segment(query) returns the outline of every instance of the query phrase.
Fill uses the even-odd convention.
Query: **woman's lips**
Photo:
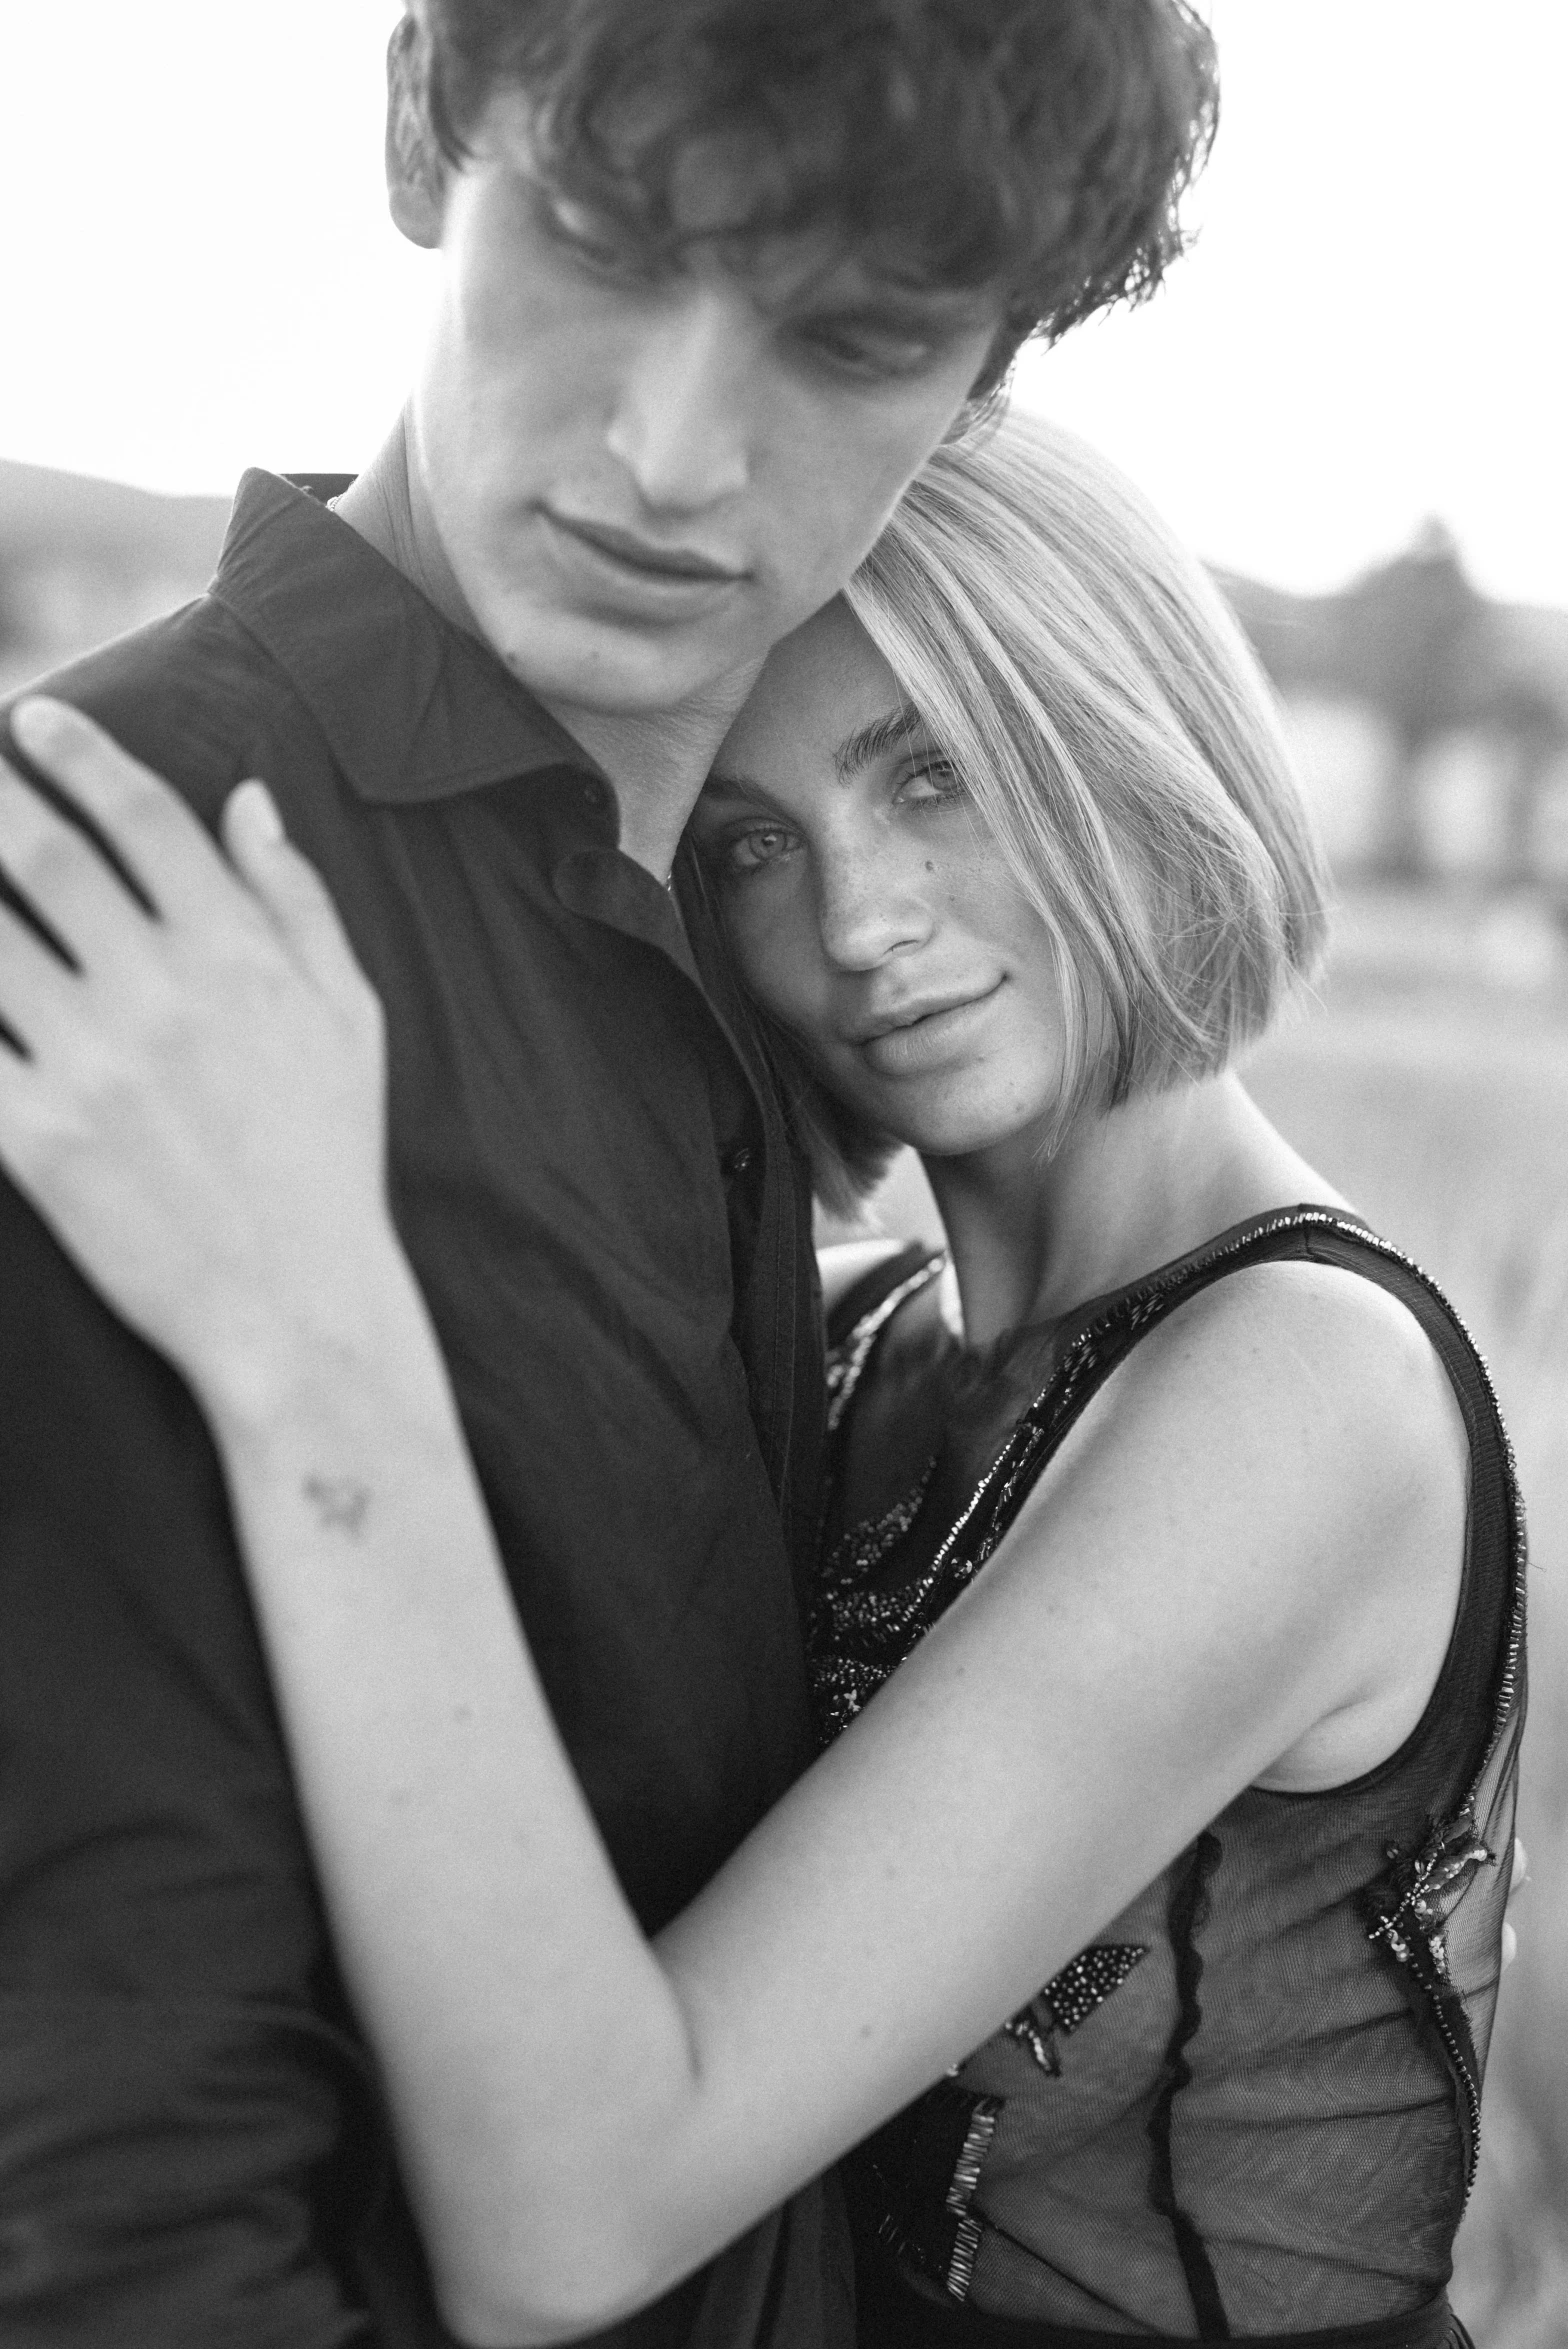
[[[858,1049],[871,1068],[882,1076],[898,1077],[920,1073],[944,1060],[961,1056],[972,1044],[1002,983],[998,982],[984,993],[934,1010],[859,1041]]]

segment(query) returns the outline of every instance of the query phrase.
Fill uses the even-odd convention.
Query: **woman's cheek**
[[[811,940],[789,901],[793,893],[779,888],[773,876],[737,893],[740,901],[729,908],[728,933],[750,994],[781,1024],[797,1030],[809,1017],[816,957]]]

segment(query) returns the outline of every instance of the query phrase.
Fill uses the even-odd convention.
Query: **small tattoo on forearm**
[[[342,1532],[356,1540],[363,1529],[369,1508],[371,1496],[369,1487],[350,1478],[334,1478],[312,1475],[305,1478],[302,1489],[304,1496],[312,1506],[323,1529]]]

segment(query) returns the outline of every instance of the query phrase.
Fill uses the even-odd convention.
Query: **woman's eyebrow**
[[[912,738],[924,738],[926,731],[923,715],[910,703],[902,703],[850,732],[831,753],[837,779],[848,781],[888,749],[905,745]],[[769,799],[766,787],[745,774],[726,774],[715,769],[708,774],[703,787],[702,798]]]
[[[890,748],[904,746],[912,736],[924,733],[924,722],[918,710],[908,703],[901,703],[898,707],[856,729],[837,746],[833,754],[835,771],[840,781],[847,781]]]
[[[762,786],[742,774],[730,775],[711,770],[704,782],[697,804],[698,809],[706,801],[718,799],[737,799],[752,800],[766,795]]]

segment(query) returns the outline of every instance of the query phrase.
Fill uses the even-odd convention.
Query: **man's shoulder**
[[[296,762],[322,739],[291,680],[273,656],[220,599],[209,593],[28,683],[24,691],[45,693],[71,703],[98,722],[133,755],[173,785],[206,820],[213,821],[232,785],[252,774],[271,770],[281,749]],[[8,704],[0,708],[0,738],[5,734]]]

